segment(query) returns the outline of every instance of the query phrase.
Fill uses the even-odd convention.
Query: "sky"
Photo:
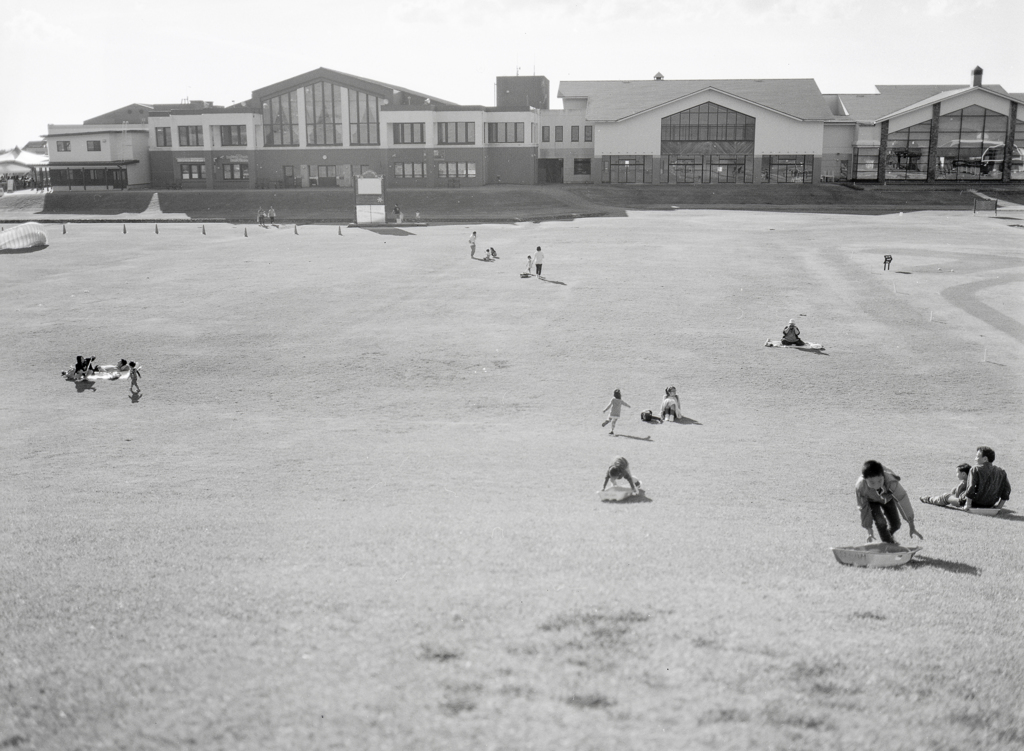
[[[1011,93],[1024,93],[1024,0],[505,0],[300,0],[294,3],[259,0],[176,0],[164,3],[118,0],[0,0],[0,150],[22,145],[46,133],[48,124],[74,124],[131,103],[174,103],[189,99],[227,105],[250,98],[253,90],[322,67],[383,82],[464,105],[493,105],[496,76],[543,75],[551,81],[551,107],[562,106],[556,96],[559,81],[649,79],[659,72],[667,79],[813,78],[823,93],[866,93],[876,84],[970,84],[973,67],[983,67],[985,84],[1000,84]]]

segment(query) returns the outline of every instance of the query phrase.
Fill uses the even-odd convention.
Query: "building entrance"
[[[563,183],[563,159],[546,158],[537,160],[537,180],[539,184]]]

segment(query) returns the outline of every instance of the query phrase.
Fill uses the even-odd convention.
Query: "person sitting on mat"
[[[790,319],[787,325],[783,330],[781,344],[789,346],[802,346],[805,344],[800,337],[800,330],[795,324],[793,319]]]
[[[919,500],[924,503],[942,506],[963,506],[966,499],[968,475],[971,468],[969,464],[964,463],[957,466],[957,471],[958,483],[949,493],[933,496],[922,496]]]
[[[975,466],[970,469],[965,496],[964,508],[1001,508],[1010,497],[1011,487],[1005,470],[993,464],[996,455],[992,448],[985,446],[979,446],[977,450]]]
[[[615,484],[614,481],[620,479],[625,479],[628,483],[634,495],[638,492],[636,483],[631,474],[628,461],[623,456],[616,456],[606,472],[602,491],[606,489],[610,480]]]
[[[679,398],[677,394],[676,387],[672,386],[665,389],[665,397],[661,406],[661,417],[663,421],[670,420],[674,421],[682,417]]]

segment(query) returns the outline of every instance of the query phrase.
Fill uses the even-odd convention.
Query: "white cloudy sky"
[[[999,83],[1012,92],[1024,92],[1024,0],[397,0],[169,0],[50,0],[43,2],[0,0],[0,149],[20,145],[46,132],[47,123],[76,123],[132,102],[177,102],[187,97],[225,105],[248,98],[253,90],[321,66],[401,86],[462,104],[494,105],[494,80],[497,75],[542,74],[551,81],[552,107],[559,80],[646,79],[661,71],[668,78],[814,78],[823,93],[868,92],[874,84],[968,84],[975,65],[985,68],[985,83]]]

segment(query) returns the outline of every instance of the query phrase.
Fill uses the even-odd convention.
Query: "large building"
[[[665,80],[660,74],[643,81],[562,81],[557,93],[562,109],[549,108],[549,81],[543,76],[497,77],[495,106],[463,106],[389,84],[322,68],[253,91],[250,100],[225,108],[201,101],[172,105],[130,105],[77,125],[50,125],[46,136],[53,187],[91,189],[144,187],[221,189],[351,187],[354,174],[384,174],[393,187],[438,187],[550,183],[666,184],[707,183],[804,183],[835,180],[948,182],[963,181],[1005,182],[1024,179],[1024,96],[982,83],[982,69],[975,68],[969,85],[878,86],[874,94],[822,94],[813,79]]]

